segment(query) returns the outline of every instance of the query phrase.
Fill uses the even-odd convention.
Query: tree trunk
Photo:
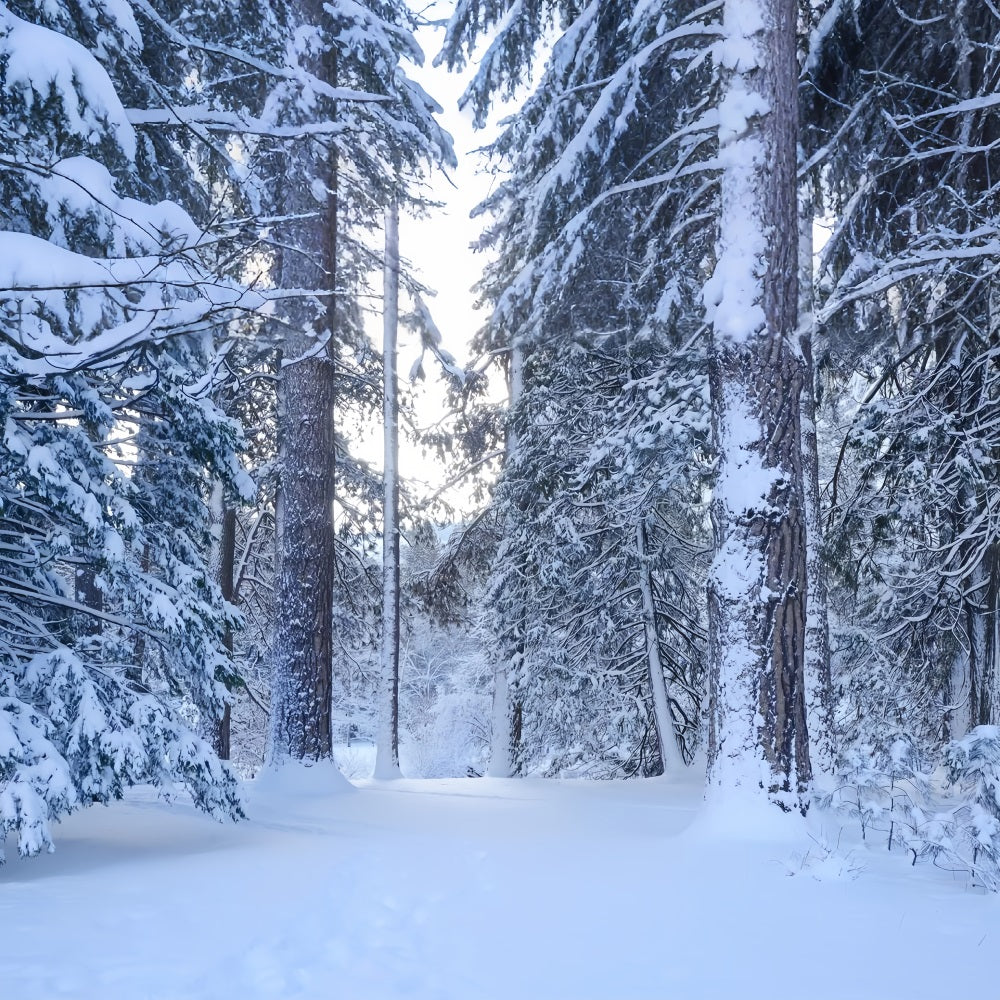
[[[311,140],[284,151],[275,180],[280,222],[276,227],[277,273],[280,288],[318,290],[327,298],[325,311],[310,295],[290,300],[286,310],[282,368],[279,380],[277,415],[279,481],[276,506],[276,568],[272,664],[271,761],[324,759],[332,756],[331,707],[333,634],[334,534],[332,515],[334,472],[334,378],[333,347],[337,321],[336,295],[338,206],[337,201],[338,171],[335,151]],[[307,67],[321,79],[336,87],[336,54],[333,50],[306,58]],[[299,0],[293,7],[294,21],[306,25],[322,23],[323,7],[315,0]],[[317,198],[317,188],[326,188],[326,202]]]
[[[815,771],[829,776],[835,772],[837,755],[833,725],[833,691],[831,674],[827,576],[822,549],[823,523],[819,478],[819,457],[816,409],[817,391],[813,349],[814,322],[813,265],[813,201],[810,189],[800,188],[799,219],[799,309],[800,344],[805,367],[802,394],[802,448],[805,477],[803,494],[806,535],[807,596],[804,673],[807,726],[810,737],[810,758]]]
[[[648,547],[646,520],[640,516],[636,526],[636,539],[640,570],[640,589],[642,593],[644,633],[648,670],[653,703],[657,741],[663,773],[676,773],[682,770],[684,765],[678,738],[676,723],[671,710],[660,654],[652,580]]]
[[[515,773],[522,728],[522,707],[511,698],[511,674],[519,673],[522,666],[523,648],[517,648],[511,663],[501,659],[495,666],[495,678],[492,709],[491,754],[488,770],[489,777],[511,777]],[[522,397],[524,355],[522,346],[514,342],[510,353],[509,394],[511,411]],[[512,427],[508,427],[505,449],[507,462],[518,453],[519,446],[516,430]]]
[[[514,770],[513,747],[513,725],[507,671],[504,664],[498,664],[495,673],[495,680],[492,705],[491,726],[491,754],[487,772],[489,776],[505,778],[513,776]]]
[[[235,509],[227,505],[223,502],[221,515],[218,563],[218,579],[223,599],[230,604],[235,604],[234,572],[235,564],[237,519]],[[231,701],[227,698],[224,705],[222,716],[217,720],[214,738],[214,748],[220,759],[227,760],[231,759]],[[234,650],[232,628],[227,624],[223,638],[223,644],[231,658]]]
[[[718,264],[705,296],[714,330],[710,371],[714,434],[719,464],[712,504],[715,556],[709,582],[710,646],[709,786],[721,789],[761,790],[783,809],[805,809],[812,774],[806,720],[804,670],[807,577],[801,403],[807,368],[797,341],[797,77],[795,0],[726,0],[721,54],[726,86],[720,110],[720,155],[724,164]]]
[[[280,478],[276,516],[276,617],[273,645],[272,714],[272,759],[276,764],[287,758],[320,760],[332,756],[331,719],[333,531],[331,510],[333,469],[332,374],[324,349],[319,357],[305,355],[284,364],[279,387],[278,418]]]
[[[400,541],[398,521],[399,490],[398,483],[398,416],[397,355],[399,267],[398,205],[393,201],[386,213],[384,276],[383,348],[384,505],[382,586],[383,592],[381,653],[375,778],[388,779],[400,776],[398,742],[400,622]]]

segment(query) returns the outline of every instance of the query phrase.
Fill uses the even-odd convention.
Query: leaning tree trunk
[[[272,663],[271,761],[316,760],[332,757],[331,708],[333,629],[334,543],[332,512],[334,481],[334,379],[333,346],[336,331],[337,195],[337,153],[317,139],[303,139],[282,154],[276,179],[278,218],[275,246],[280,247],[277,271],[281,289],[313,289],[326,298],[325,310],[313,295],[291,299],[284,317],[283,359],[279,381],[277,415],[279,481],[276,508],[276,566]],[[309,69],[326,82],[336,86],[335,53],[331,51],[307,59]],[[317,0],[298,0],[293,11],[301,24],[318,24],[325,14]],[[316,189],[326,189],[326,202],[317,201]]]
[[[660,643],[656,620],[656,612],[650,561],[646,520],[640,515],[636,525],[636,539],[639,564],[639,578],[643,612],[644,637],[648,672],[652,697],[658,749],[663,773],[677,773],[683,770],[684,764],[679,742],[676,723],[671,708],[660,653]]]
[[[382,575],[383,595],[379,693],[375,778],[386,779],[400,776],[398,738],[399,696],[400,610],[400,538],[398,520],[399,495],[398,474],[398,415],[397,352],[399,278],[398,203],[393,202],[386,213],[384,276],[383,343],[383,421],[384,455],[383,562]]]
[[[724,165],[718,263],[705,295],[714,330],[710,372],[714,434],[719,464],[712,504],[715,556],[709,582],[710,648],[709,786],[717,789],[761,791],[784,809],[806,809],[811,773],[805,704],[804,665],[807,575],[800,407],[807,368],[797,341],[797,77],[795,0],[726,0],[723,41],[720,47],[725,89],[720,108],[720,155]]]

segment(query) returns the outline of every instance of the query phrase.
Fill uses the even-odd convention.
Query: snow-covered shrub
[[[955,809],[956,834],[959,839],[959,849],[971,858],[972,865],[995,883],[1000,883],[1000,726],[978,726],[961,739],[951,742],[946,748],[944,758],[948,779],[952,787],[960,792],[965,800]]]
[[[897,736],[885,743],[855,745],[844,754],[841,772],[833,790],[821,803],[859,821],[863,840],[873,833],[886,836],[888,849],[908,844],[908,834],[922,823],[930,789],[928,761],[912,740],[904,736]]]
[[[167,705],[130,683],[124,671],[86,664],[65,647],[35,656],[24,664],[8,663],[0,668],[0,841],[9,832],[17,832],[19,853],[24,857],[52,849],[50,821],[80,805],[109,802],[121,797],[128,786],[151,782],[167,793],[182,785],[201,808],[220,816],[242,816],[237,783],[206,742],[191,731]]]
[[[934,779],[935,766],[910,738],[896,735],[884,744],[855,745],[843,758],[837,787],[820,800],[820,805],[856,820],[866,841],[883,838],[888,850],[907,852],[912,864],[930,862],[945,869],[968,872],[974,882],[994,891],[1000,890],[1000,726],[981,726],[947,745],[943,753],[944,782]]]
[[[426,777],[464,776],[471,771],[482,773],[485,769],[489,732],[489,701],[486,668],[479,636],[463,626],[436,621],[415,606],[410,611],[405,627],[401,664],[400,714],[401,732],[409,774]]]

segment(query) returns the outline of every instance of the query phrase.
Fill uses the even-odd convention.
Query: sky
[[[474,310],[472,285],[480,278],[484,257],[469,248],[479,235],[482,221],[470,218],[472,210],[489,193],[491,178],[482,171],[483,158],[475,151],[491,138],[493,131],[478,132],[473,129],[471,112],[459,110],[458,103],[469,74],[450,73],[445,67],[433,67],[432,61],[440,45],[442,32],[425,28],[417,36],[426,56],[425,66],[411,68],[411,74],[444,109],[438,120],[453,137],[458,166],[448,177],[439,174],[431,194],[443,205],[426,219],[401,219],[401,254],[411,260],[425,281],[438,294],[428,302],[448,349],[460,360],[468,360],[468,341],[487,318],[483,312]]]

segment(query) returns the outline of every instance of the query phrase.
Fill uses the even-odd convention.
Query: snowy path
[[[251,823],[220,826],[183,807],[141,798],[74,816],[59,830],[57,855],[23,862],[14,857],[0,873],[0,996],[3,1000],[285,998],[465,1000],[697,1000],[703,998],[850,1000],[996,994],[995,958],[1000,940],[1000,903],[930,871],[912,875],[902,859],[856,851],[850,864],[866,868],[857,879],[787,875],[798,866],[786,845],[702,843],[685,830],[698,807],[698,789],[661,780],[612,784],[454,779],[446,781],[405,781],[294,799],[250,794]]]

